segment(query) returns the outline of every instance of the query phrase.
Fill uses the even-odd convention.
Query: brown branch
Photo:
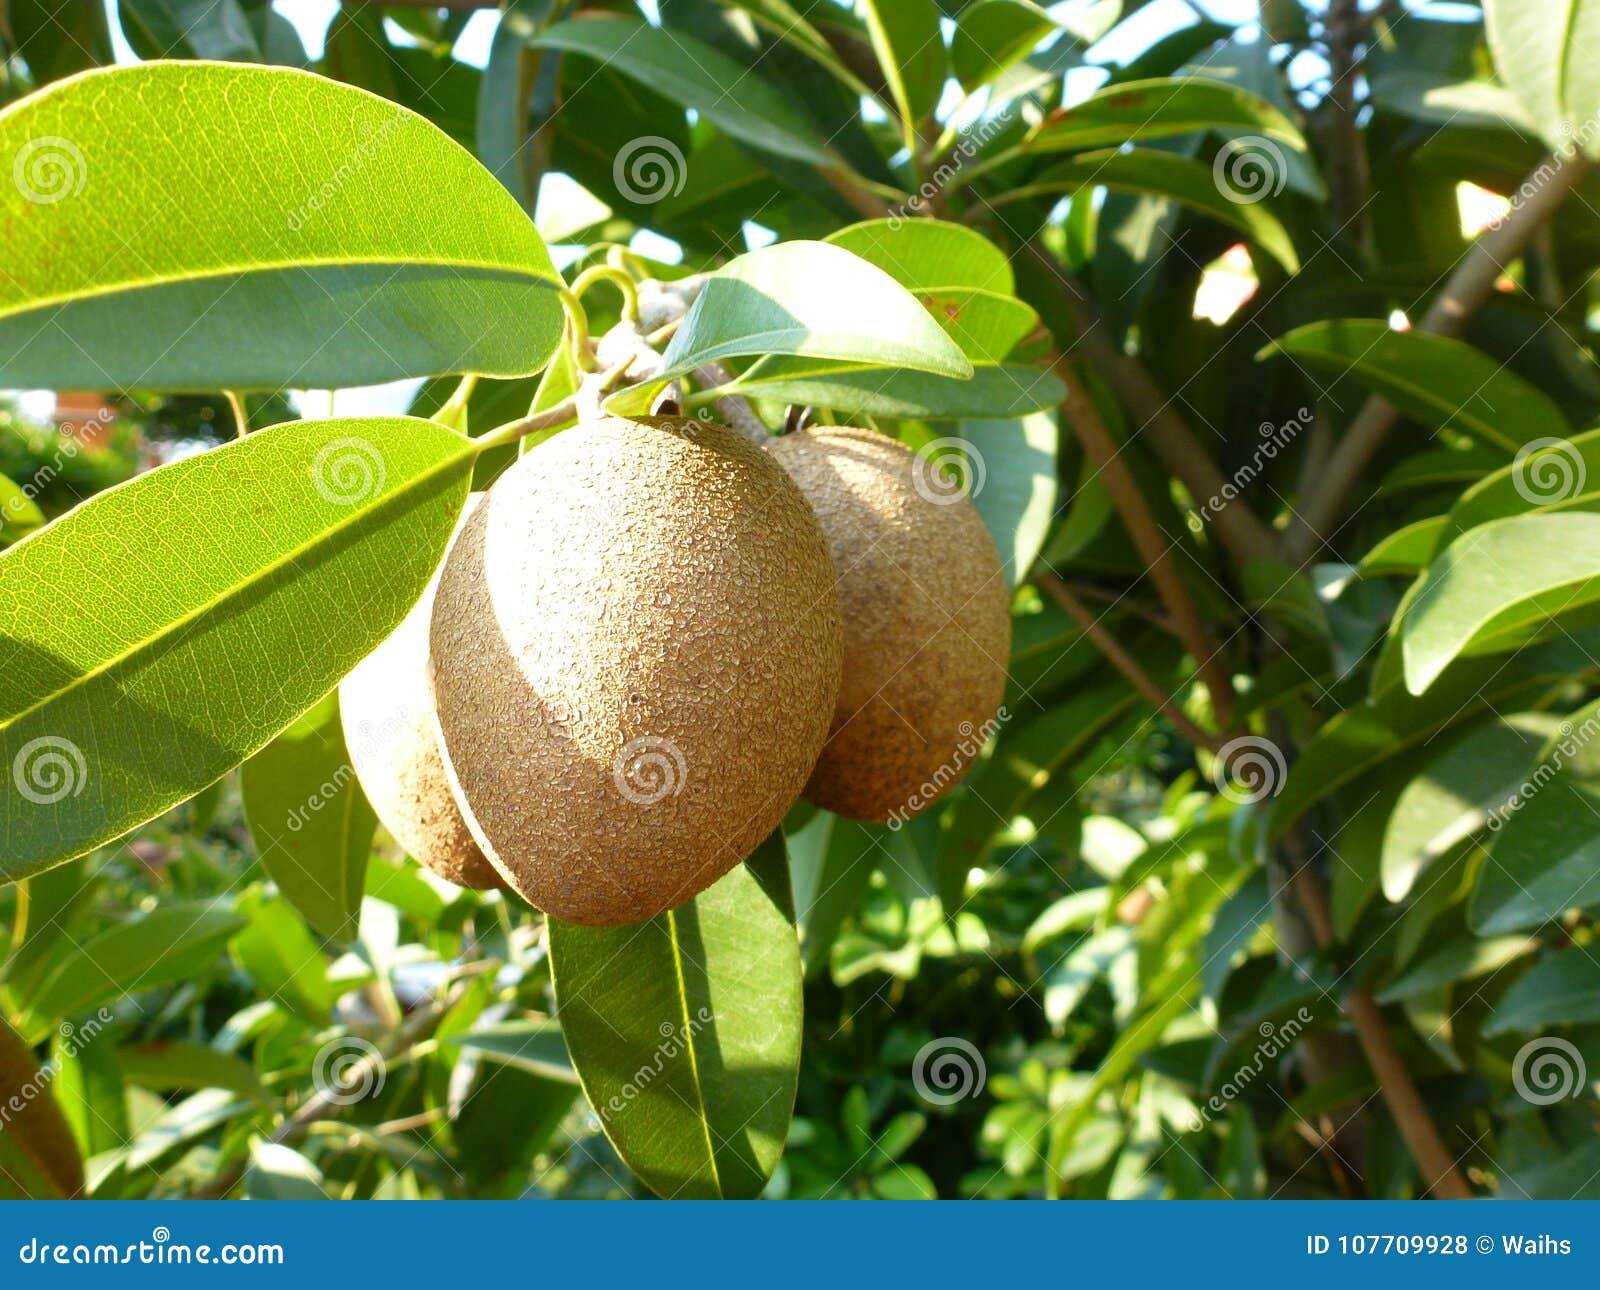
[[[1219,726],[1225,731],[1231,723],[1233,700],[1232,685],[1219,653],[1171,554],[1172,544],[1160,529],[1086,386],[1071,361],[1058,358],[1052,368],[1065,384],[1066,398],[1060,411],[1084,448],[1136,548],[1185,648],[1190,652],[1210,693]]]
[[[1591,169],[1592,162],[1579,154],[1546,157],[1524,182],[1518,192],[1527,194],[1499,223],[1484,232],[1467,251],[1417,327],[1421,333],[1458,338],[1472,316],[1485,303],[1504,269],[1520,256],[1536,232]],[[1290,563],[1298,566],[1308,558],[1331,529],[1350,494],[1399,417],[1398,409],[1378,395],[1369,396],[1332,454],[1317,491],[1303,500],[1284,537],[1284,551]]]
[[[1351,991],[1343,1006],[1395,1123],[1430,1193],[1441,1199],[1473,1199],[1473,1191],[1447,1149],[1393,1039],[1381,1010],[1370,992],[1363,987]],[[1326,949],[1336,941],[1335,925],[1320,876],[1306,863],[1299,864],[1294,879],[1297,893],[1318,945]]]
[[[1126,354],[1111,342],[1104,322],[1083,284],[1035,241],[1024,244],[1032,257],[1055,278],[1079,328],[1078,342],[1086,358],[1109,385],[1135,421],[1134,434],[1146,437],[1166,470],[1180,480],[1195,500],[1207,505],[1220,540],[1239,564],[1275,557],[1274,534],[1241,500],[1194,434],[1138,360]]]
[[[1359,0],[1330,0],[1325,22],[1331,82],[1325,105],[1325,124],[1330,160],[1330,193],[1333,215],[1339,227],[1347,232],[1357,244],[1365,244],[1365,208],[1370,187],[1370,169],[1364,138],[1356,119],[1355,84],[1359,64],[1357,50],[1364,38],[1366,21],[1359,8]]]
[[[1215,753],[1221,747],[1218,738],[1202,729],[1189,719],[1143,668],[1098,621],[1092,611],[1080,601],[1060,578],[1045,569],[1034,574],[1034,581],[1049,593],[1074,620],[1105,657],[1129,682],[1137,692],[1155,706],[1191,743]]]

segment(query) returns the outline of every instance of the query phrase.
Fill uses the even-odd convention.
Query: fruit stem
[[[249,431],[248,417],[242,395],[234,390],[226,389],[222,392],[230,407],[235,421],[235,432],[237,438],[243,438]]]
[[[638,293],[633,278],[624,269],[608,265],[594,265],[580,273],[573,283],[571,289],[573,296],[579,299],[592,287],[602,282],[608,282],[617,287],[623,296],[622,317],[630,321],[637,321],[639,316],[639,304]]]
[[[578,397],[574,395],[547,409],[496,427],[473,441],[474,447],[479,451],[510,444],[528,435],[563,425],[575,419],[579,411]],[[598,375],[595,379],[601,393],[611,390],[634,360],[631,354],[622,361]]]
[[[590,338],[587,316],[576,294],[569,288],[562,285],[559,289],[559,297],[565,313],[567,325],[572,334],[575,359],[581,371],[591,372],[596,369],[596,362]]]

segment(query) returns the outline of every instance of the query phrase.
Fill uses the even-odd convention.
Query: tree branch
[[[1220,747],[1219,738],[1203,730],[1190,720],[1139,664],[1098,621],[1092,611],[1080,601],[1060,578],[1046,570],[1039,570],[1033,580],[1048,592],[1074,620],[1111,664],[1127,679],[1136,691],[1154,705],[1191,743],[1215,753]]]
[[[1469,248],[1417,327],[1421,333],[1458,338],[1472,316],[1485,303],[1503,270],[1520,256],[1536,232],[1589,171],[1593,163],[1579,154],[1549,156],[1531,173],[1518,191],[1527,195],[1498,224],[1485,231]],[[1303,500],[1285,535],[1284,550],[1290,564],[1301,565],[1329,533],[1350,494],[1398,418],[1398,411],[1386,400],[1374,394],[1368,398],[1331,455],[1317,491]]]

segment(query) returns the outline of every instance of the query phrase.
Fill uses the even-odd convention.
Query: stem
[[[1103,628],[1091,610],[1080,601],[1059,577],[1047,571],[1040,571],[1034,575],[1035,582],[1047,591],[1075,621],[1111,664],[1121,672],[1137,692],[1153,704],[1191,743],[1215,753],[1220,749],[1220,742],[1217,737],[1204,731],[1188,718],[1130,654]]]
[[[589,331],[587,316],[576,294],[569,288],[563,286],[558,289],[568,328],[572,333],[575,358],[581,371],[594,371],[596,364]]]
[[[1370,186],[1370,169],[1365,143],[1356,119],[1355,81],[1359,68],[1357,50],[1366,32],[1358,0],[1330,0],[1325,20],[1331,83],[1326,103],[1332,114],[1328,124],[1332,210],[1339,227],[1347,229],[1358,246],[1366,244],[1364,211]]]
[[[249,431],[248,417],[242,394],[230,389],[226,389],[222,392],[230,407],[235,422],[236,432],[236,438],[243,438]]]
[[[1144,561],[1150,578],[1186,649],[1192,656],[1211,696],[1219,727],[1225,731],[1231,723],[1233,692],[1227,672],[1219,660],[1219,652],[1171,555],[1173,545],[1159,528],[1086,386],[1072,363],[1060,359],[1052,366],[1065,385],[1068,394],[1062,408],[1063,419],[1071,426],[1105,486],[1117,512]]]
[[[477,374],[467,374],[462,376],[455,390],[447,401],[435,413],[431,419],[450,428],[465,431],[468,425],[467,416],[469,402],[478,380]]]
[[[1220,540],[1239,565],[1275,556],[1274,534],[1237,496],[1230,501],[1225,493],[1234,491],[1194,434],[1137,359],[1121,351],[1109,340],[1107,327],[1082,283],[1034,241],[1024,244],[1030,255],[1055,278],[1079,328],[1078,342],[1091,365],[1104,378],[1136,422],[1134,435],[1144,435],[1168,472],[1178,478],[1197,501],[1210,503],[1213,521]]]
[[[623,296],[622,318],[636,322],[639,315],[639,302],[637,289],[633,278],[625,269],[607,264],[592,266],[580,273],[570,288],[573,296],[580,299],[592,287],[603,282],[608,282],[617,287]]]
[[[1363,986],[1350,992],[1344,1008],[1390,1111],[1430,1193],[1441,1199],[1473,1199],[1473,1192],[1443,1142],[1427,1108],[1393,1040],[1379,1005]],[[1335,941],[1335,929],[1327,897],[1319,875],[1308,865],[1301,863],[1293,879],[1309,923],[1320,946],[1327,949]]]
[[[1536,232],[1591,169],[1592,163],[1581,154],[1553,154],[1534,169],[1518,191],[1529,195],[1498,224],[1483,232],[1468,249],[1416,329],[1423,333],[1453,338],[1461,334],[1469,320],[1487,300],[1499,276],[1522,253]],[[1285,552],[1291,564],[1302,564],[1328,534],[1350,494],[1399,417],[1398,411],[1380,395],[1370,395],[1331,455],[1317,491],[1304,499],[1284,536]]]

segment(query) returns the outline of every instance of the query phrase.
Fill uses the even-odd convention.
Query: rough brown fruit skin
[[[477,846],[451,793],[439,749],[428,654],[428,635],[437,580],[436,574],[417,603],[391,635],[348,675],[339,688],[340,713],[348,754],[367,799],[390,834],[409,853],[435,873],[460,886],[483,890],[503,887],[505,883]],[[481,495],[472,495],[465,515],[470,515]]]
[[[832,563],[818,523],[797,488],[765,453],[725,428],[687,418],[604,418],[560,434],[523,457],[499,479],[447,557],[434,609],[432,635],[438,714],[449,770],[480,845],[521,895],[548,914],[570,922],[603,927],[647,919],[690,898],[744,859],[778,824],[801,790],[826,737],[839,683],[842,637]]]
[[[844,678],[829,740],[804,793],[816,805],[855,819],[882,822],[914,816],[959,781],[982,746],[1004,696],[1011,639],[1009,596],[1001,562],[980,516],[965,496],[933,501],[918,491],[919,470],[927,493],[930,465],[896,440],[860,428],[826,427],[776,438],[769,448],[809,499],[826,533],[838,572],[845,641]]]

